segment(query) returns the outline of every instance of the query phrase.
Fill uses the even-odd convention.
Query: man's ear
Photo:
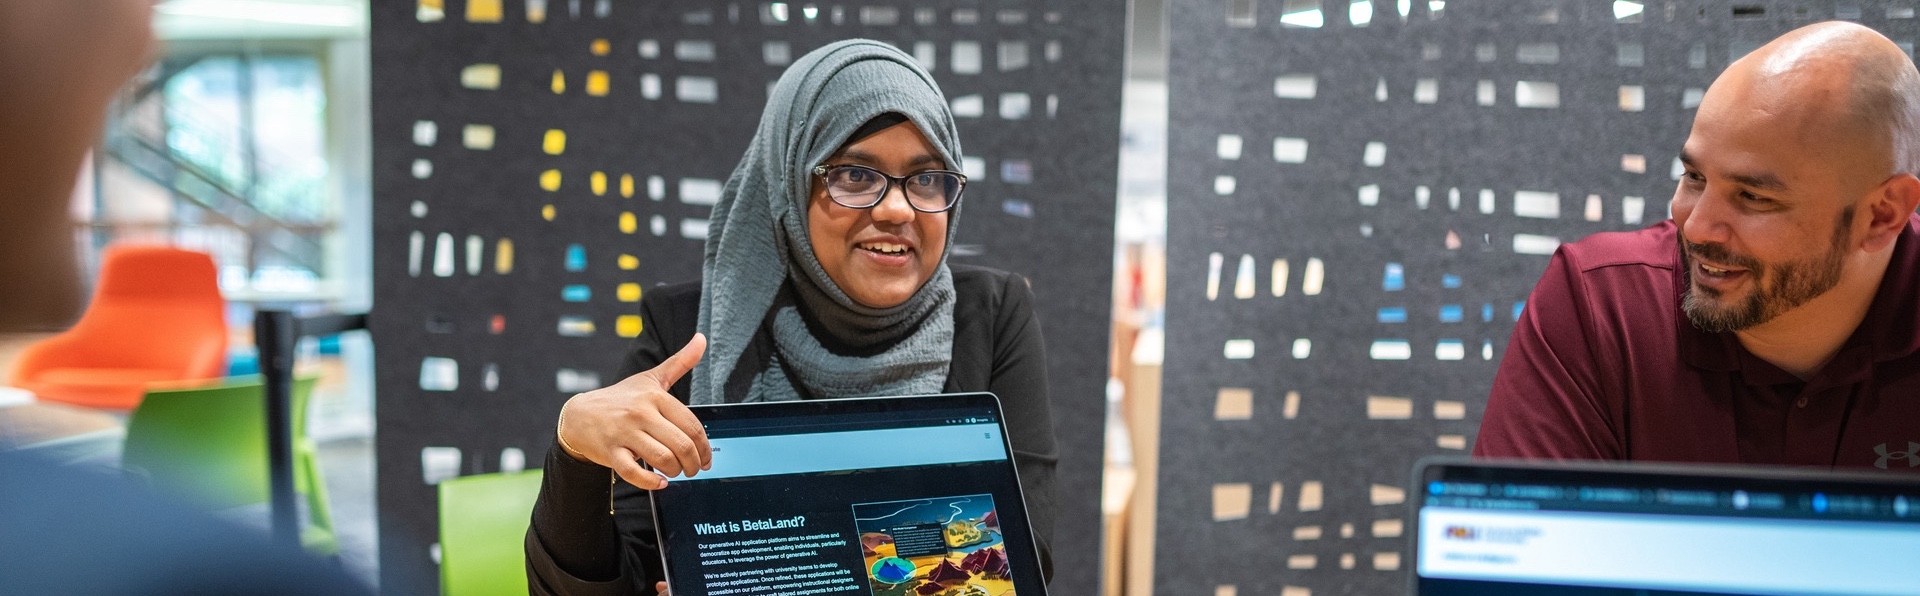
[[[1863,249],[1869,252],[1876,252],[1892,244],[1906,227],[1910,217],[1920,205],[1920,179],[1909,173],[1901,173],[1891,177],[1874,190],[1866,205],[1869,219],[1867,234],[1863,239]]]

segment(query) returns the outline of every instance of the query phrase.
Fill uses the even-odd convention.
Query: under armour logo
[[[1907,450],[1900,452],[1889,452],[1887,443],[1883,443],[1874,447],[1874,451],[1879,457],[1875,464],[1877,468],[1884,470],[1889,469],[1889,460],[1897,458],[1906,460],[1908,467],[1920,467],[1920,442],[1911,442],[1907,443]]]

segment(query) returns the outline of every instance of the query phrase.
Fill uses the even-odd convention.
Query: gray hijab
[[[943,388],[952,351],[954,291],[945,253],[933,277],[905,302],[890,308],[871,308],[852,301],[824,271],[812,250],[806,219],[813,179],[812,168],[827,159],[861,126],[881,114],[898,113],[915,124],[950,168],[960,164],[961,150],[949,108],[935,81],[909,56],[892,46],[868,40],[847,40],[810,52],[790,66],[773,88],[751,145],[727,182],[711,216],[702,269],[702,293],[697,328],[710,341],[705,355],[692,374],[691,404],[797,399],[796,386],[817,397],[935,393]],[[768,367],[740,361],[763,326],[771,333],[776,354]],[[957,225],[957,211],[948,213],[948,246]]]

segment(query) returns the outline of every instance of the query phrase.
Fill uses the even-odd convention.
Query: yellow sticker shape
[[[546,3],[543,1],[529,1],[526,6],[527,12],[526,14],[528,22],[537,24],[542,23],[546,20]]]
[[[543,151],[550,155],[560,155],[565,152],[566,144],[566,132],[556,129],[549,129],[545,134],[543,140]]]
[[[476,150],[489,150],[493,148],[496,134],[494,127],[487,125],[470,124],[463,127],[462,136],[462,143],[465,148]]]
[[[596,171],[591,173],[590,178],[590,190],[596,196],[604,196],[607,189],[607,179],[604,172]]]
[[[502,0],[468,0],[466,18],[469,22],[482,23],[499,23],[502,19]]]
[[[444,4],[443,0],[418,0],[417,5],[416,17],[419,22],[437,22],[443,20],[444,16]]]
[[[586,83],[586,93],[591,96],[604,97],[608,95],[610,88],[609,76],[607,72],[598,70],[588,72]]]
[[[496,258],[495,267],[496,273],[503,275],[511,273],[514,265],[514,246],[511,240],[507,238],[502,238],[497,241],[495,253]]]
[[[551,204],[547,204],[542,207],[542,216],[544,220],[550,222],[554,220],[556,216],[556,210],[555,206]]]
[[[616,320],[616,332],[620,337],[631,338],[636,337],[642,332],[642,319],[637,315],[621,315]]]
[[[638,302],[642,294],[642,289],[639,283],[623,283],[618,285],[616,294],[619,301],[624,302]]]
[[[617,259],[619,268],[623,270],[633,270],[637,269],[639,262],[638,258],[634,255],[628,254],[621,254]]]
[[[635,191],[634,181],[631,174],[622,174],[620,181],[620,193],[623,198],[633,198]]]
[[[551,80],[551,89],[554,94],[563,94],[566,89],[566,83],[564,73],[560,70],[556,69],[553,73]]]
[[[606,39],[594,39],[590,45],[590,50],[593,55],[598,56],[607,56],[610,52],[610,42]]]
[[[483,63],[470,65],[463,68],[460,75],[461,85],[467,88],[485,90],[495,90],[499,88],[501,83],[501,68],[496,64]]]
[[[562,177],[560,172],[556,169],[545,170],[540,176],[539,184],[542,189],[551,192],[555,192],[560,188]]]
[[[623,234],[634,234],[637,230],[637,218],[632,212],[623,212],[619,219],[619,228]]]

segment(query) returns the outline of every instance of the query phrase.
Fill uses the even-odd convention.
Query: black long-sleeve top
[[[1049,408],[1042,337],[1026,280],[1015,274],[984,268],[953,265],[952,269],[956,295],[952,360],[944,392],[991,391],[999,397],[1044,575],[1050,578],[1056,450]],[[554,442],[547,455],[542,486],[525,541],[529,587],[532,594],[578,596],[653,594],[653,584],[665,580],[647,493],[615,477],[607,467],[572,459]],[[644,328],[625,360],[620,378],[653,368],[691,340],[697,324],[700,284],[695,282],[660,287],[645,294],[639,306]],[[747,348],[741,362],[765,362],[772,354],[772,340],[762,331]],[[670,393],[685,403],[690,389],[690,374],[671,387]]]

